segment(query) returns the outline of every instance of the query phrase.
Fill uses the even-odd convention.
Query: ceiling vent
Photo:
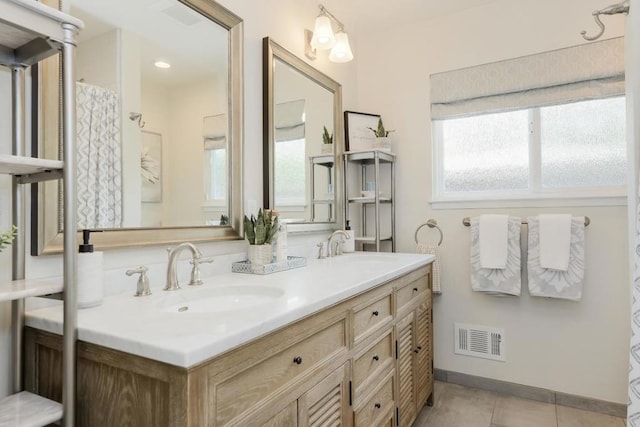
[[[455,353],[470,356],[502,361],[506,361],[505,347],[506,341],[505,330],[502,328],[494,328],[478,325],[455,323],[455,334],[454,338],[455,344]]]

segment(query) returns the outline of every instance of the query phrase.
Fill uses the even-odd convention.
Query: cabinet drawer
[[[388,322],[392,322],[392,310],[391,295],[387,294],[361,308],[354,309],[354,340],[356,343],[361,339],[379,327]]]
[[[355,413],[355,426],[368,427],[378,425],[377,421],[386,416],[390,410],[395,411],[393,389],[394,391],[394,377],[392,372],[381,383],[382,385],[377,390]]]
[[[407,284],[396,291],[396,306],[397,312],[399,312],[413,303],[417,301],[417,298],[424,296],[423,292],[429,291],[429,276],[424,276]]]
[[[392,330],[389,330],[383,337],[374,343],[363,353],[354,360],[353,373],[354,400],[358,400],[362,393],[361,387],[365,384],[369,383],[369,379],[373,376],[379,375],[384,368],[392,365],[394,359],[393,351]]]
[[[249,368],[219,384],[216,389],[217,425],[223,425],[249,409],[261,400],[281,387],[303,375],[341,349],[346,348],[345,319],[340,321],[271,357]]]

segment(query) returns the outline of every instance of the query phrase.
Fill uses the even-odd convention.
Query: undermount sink
[[[248,286],[244,285],[240,286],[222,286],[183,292],[179,290],[173,295],[161,304],[160,308],[162,312],[177,313],[211,313],[245,309],[256,307],[273,302],[284,295],[284,291],[277,288],[261,286]]]

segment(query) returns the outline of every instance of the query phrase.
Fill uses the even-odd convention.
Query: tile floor
[[[418,416],[412,427],[626,427],[625,419],[598,413],[552,404],[518,398],[499,394],[492,392],[441,382],[435,382],[435,403],[433,407],[425,406]]]

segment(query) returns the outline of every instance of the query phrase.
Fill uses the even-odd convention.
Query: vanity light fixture
[[[331,50],[329,57],[329,60],[336,63],[343,63],[351,61],[353,58],[353,54],[350,47],[348,38],[347,34],[343,31],[339,31],[336,35],[336,43]]]
[[[315,60],[316,56],[316,50],[320,50],[331,49],[329,60],[338,63],[342,63],[352,61],[353,57],[347,34],[344,30],[344,25],[320,3],[319,5],[320,13],[315,22],[314,30],[310,38],[310,30],[305,30],[305,55],[310,59]],[[338,31],[334,33],[331,22],[335,22],[338,27]]]
[[[167,69],[171,67],[171,64],[165,61],[159,60],[158,60],[154,62],[154,66],[158,68],[165,69]]]

